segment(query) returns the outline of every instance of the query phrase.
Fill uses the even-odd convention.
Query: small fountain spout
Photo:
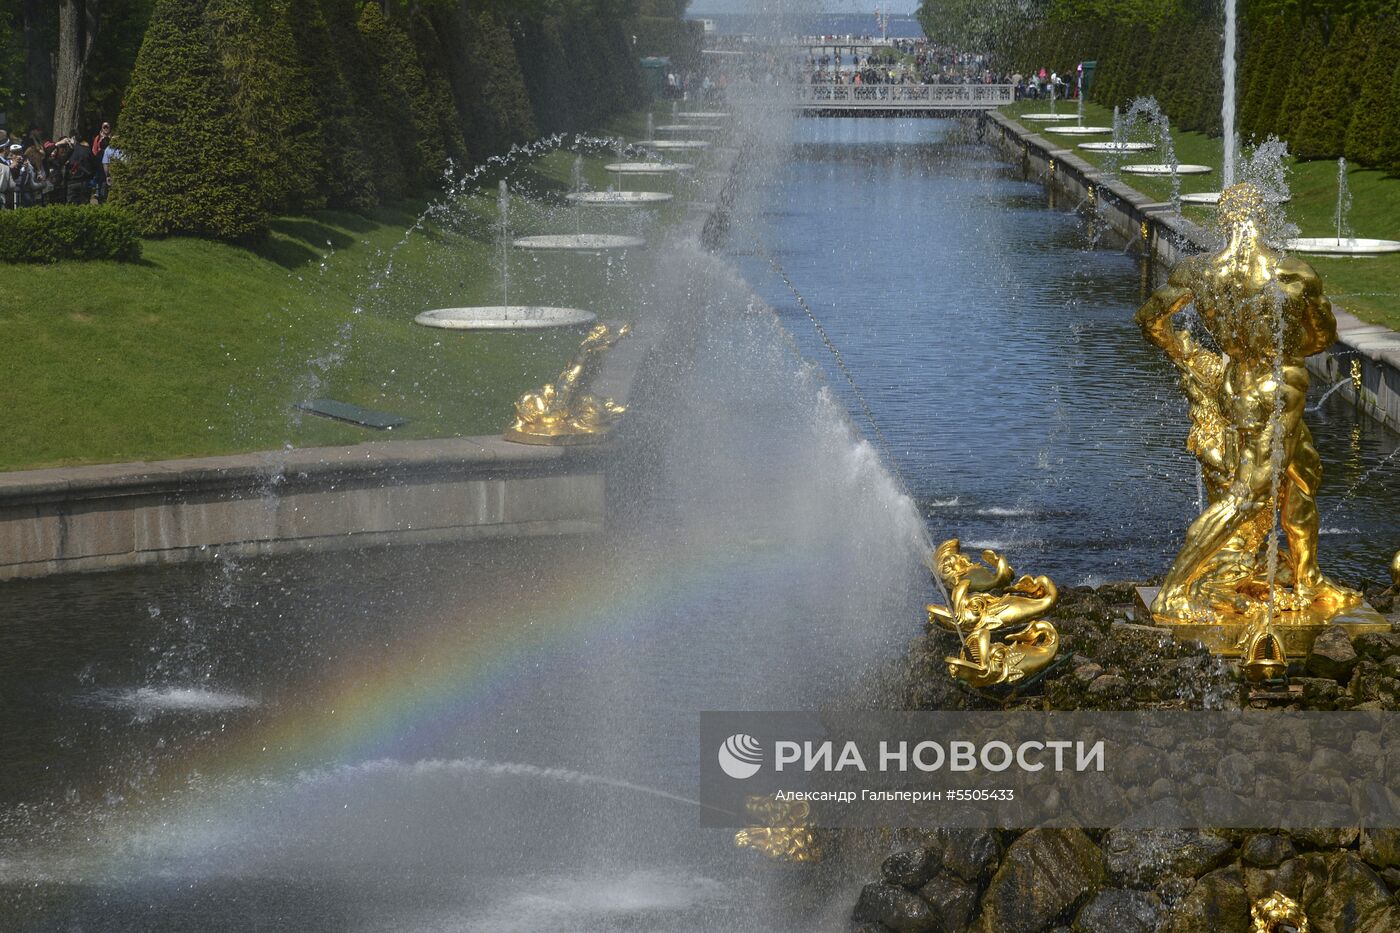
[[[1349,215],[1352,204],[1352,200],[1348,182],[1346,161],[1344,157],[1338,159],[1338,185],[1337,202],[1334,216],[1337,244],[1341,245],[1343,239],[1351,239],[1352,235],[1349,222]]]
[[[510,196],[508,182],[501,180],[499,186],[499,210],[500,244],[502,287],[502,304],[505,309],[510,307],[509,297],[510,285],[509,262],[509,253],[511,241],[510,226]]]

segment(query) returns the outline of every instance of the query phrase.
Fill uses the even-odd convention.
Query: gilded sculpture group
[[[1253,681],[1282,675],[1287,665],[1286,646],[1303,651],[1323,627],[1343,620],[1354,631],[1367,624],[1350,613],[1362,604],[1361,593],[1328,579],[1318,567],[1319,518],[1316,497],[1322,475],[1321,459],[1303,417],[1309,381],[1305,360],[1337,340],[1336,321],[1318,273],[1306,262],[1276,253],[1263,240],[1265,200],[1259,187],[1242,182],[1223,191],[1218,210],[1224,245],[1217,252],[1185,259],[1136,314],[1145,337],[1165,352],[1178,370],[1192,421],[1186,445],[1199,462],[1206,501],[1150,606],[1153,621],[1202,640],[1221,653],[1240,656],[1243,672]],[[986,568],[965,557],[952,539],[934,553],[934,570],[949,590],[949,607],[929,606],[930,623],[960,632],[960,654],[947,659],[949,673],[977,687],[1014,683],[1048,666],[1059,640],[1053,626],[1039,617],[1055,605],[1055,587],[1046,577],[1023,577],[1013,585],[1006,561],[988,550]],[[1175,317],[1191,305],[1211,347]],[[1400,587],[1399,554],[1391,570]]]

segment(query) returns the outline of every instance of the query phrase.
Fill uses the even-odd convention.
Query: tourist
[[[88,141],[74,141],[67,165],[68,184],[67,189],[67,204],[78,205],[90,203],[94,196],[94,185],[99,166]]]
[[[91,147],[96,163],[93,180],[94,194],[98,203],[105,203],[108,191],[108,183],[106,175],[104,155],[111,142],[113,128],[109,122],[103,122],[98,134],[93,141]]]
[[[12,205],[13,195],[15,184],[8,158],[0,155],[0,209],[9,209]],[[5,139],[8,143],[8,134],[5,134]]]
[[[111,165],[124,159],[124,154],[118,147],[109,144],[103,152],[102,161],[102,170],[104,182],[103,201],[109,193],[112,183],[111,172]]]
[[[72,145],[68,139],[61,139],[46,148],[47,156],[45,164],[45,171],[49,182],[47,204],[68,204],[69,173],[68,164],[72,151]]]

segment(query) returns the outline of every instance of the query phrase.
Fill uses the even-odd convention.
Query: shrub
[[[65,260],[106,260],[134,262],[140,259],[141,249],[137,222],[128,212],[110,206],[64,205],[57,206],[0,211],[0,243],[4,244],[0,260],[11,263],[50,263]]]
[[[251,146],[233,110],[203,20],[204,0],[158,0],[136,63],[115,143],[124,151],[125,159],[116,165],[113,201],[131,209],[143,233],[153,235],[184,233],[230,240],[254,239],[266,233],[268,217],[254,177]]]

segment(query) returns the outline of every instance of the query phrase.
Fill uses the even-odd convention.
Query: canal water
[[[772,180],[756,233],[767,249],[756,256],[751,237],[737,250],[747,278],[779,312],[806,354],[822,362],[831,383],[867,436],[886,439],[891,457],[937,538],[960,536],[967,550],[987,546],[1005,551],[1013,566],[1075,584],[1145,578],[1164,572],[1197,512],[1196,463],[1183,445],[1189,424],[1174,370],[1132,322],[1146,285],[1141,263],[1123,250],[1103,245],[1072,203],[1053,204],[1041,183],[1004,164],[957,123],[939,120],[824,119],[796,123],[797,156]],[[1341,401],[1329,401],[1307,417],[1324,460],[1325,478],[1320,500],[1323,569],[1353,583],[1382,580],[1400,540],[1400,438]],[[792,291],[774,271],[770,259],[782,267],[841,355],[860,392],[853,390]],[[1313,385],[1313,405],[1328,387]]]
[[[7,584],[0,589],[0,929],[130,931],[843,930],[865,870],[788,868],[732,848],[731,834],[697,829],[698,712],[709,709],[810,709],[849,704],[870,675],[901,654],[931,593],[922,563],[930,533],[1003,548],[1018,567],[1073,582],[1148,576],[1164,568],[1194,507],[1193,464],[1182,450],[1185,414],[1170,371],[1130,325],[1142,284],[1134,259],[1094,248],[1082,222],[949,123],[874,121],[800,121],[794,149],[743,198],[726,259],[673,245],[655,263],[667,273],[640,291],[641,313],[702,318],[695,349],[655,367],[626,427],[631,467],[615,478],[622,519],[602,538],[366,551],[209,564]],[[1330,474],[1323,500],[1325,564],[1339,575],[1379,577],[1396,537],[1395,439],[1331,404],[1312,418]],[[763,256],[776,260],[822,322],[869,406],[877,431],[806,315]]]

